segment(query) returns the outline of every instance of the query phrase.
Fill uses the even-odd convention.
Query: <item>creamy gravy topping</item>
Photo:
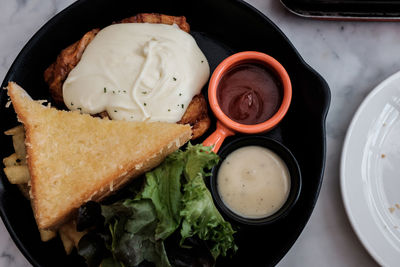
[[[225,205],[238,215],[248,218],[261,218],[271,215],[281,208],[287,199],[290,189],[290,175],[286,165],[280,157],[270,150],[266,148],[257,146],[247,146],[238,149],[231,153],[227,157],[222,163],[218,172],[217,181],[217,185],[218,191]]]
[[[70,73],[63,86],[63,95],[66,106],[72,110],[80,110],[85,113],[95,114],[106,110],[112,119],[138,121],[148,120],[157,121],[176,122],[180,120],[194,95],[198,94],[208,79],[210,72],[208,62],[191,35],[181,30],[175,25],[140,23],[127,23],[108,26],[99,32],[85,50],[79,63]]]

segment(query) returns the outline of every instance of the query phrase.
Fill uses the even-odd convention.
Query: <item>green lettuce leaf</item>
[[[117,263],[123,266],[134,266],[138,265],[145,260],[152,262],[161,267],[170,266],[164,247],[162,240],[155,240],[154,235],[158,222],[155,209],[150,200],[142,200],[138,201],[129,199],[122,202],[117,202],[111,205],[106,206],[102,206],[102,215],[104,216],[106,225],[108,224],[112,239],[112,243],[107,245],[113,256],[114,261],[108,260],[108,263]]]
[[[233,234],[235,233],[229,222],[225,221],[215,206],[210,192],[205,185],[204,178],[212,174],[204,170],[209,170],[218,163],[218,156],[212,152],[210,147],[204,147],[200,145],[193,146],[189,145],[186,152],[186,156],[185,177],[187,181],[183,188],[184,194],[182,199],[183,207],[180,213],[182,220],[181,237],[182,235],[181,244],[183,245],[186,238],[196,235],[203,240],[212,241],[211,253],[215,259],[220,255],[226,256],[229,249],[236,251],[237,248],[234,242]]]
[[[166,160],[158,167],[150,172],[146,173],[146,178],[145,185],[141,194],[138,195],[136,199],[150,199],[154,205],[159,221],[155,234],[155,238],[164,240],[178,228],[181,219],[179,213],[181,209],[181,201],[182,197],[181,188],[181,183],[180,181],[185,163],[182,159],[183,153],[176,152],[167,157]]]
[[[107,258],[102,261],[100,266],[103,267],[124,267],[121,263],[115,260],[114,258],[110,257],[108,258]]]
[[[105,254],[107,253],[106,248],[104,243],[104,239],[100,236],[96,234],[92,233],[89,233],[85,235],[79,240],[78,247],[78,254],[85,258],[86,263],[88,267],[98,267],[102,261],[104,257]]]
[[[206,147],[200,144],[196,145],[192,145],[189,143],[185,152],[180,152],[185,154],[183,154],[183,159],[185,163],[184,175],[187,181],[189,181],[199,175],[203,178],[211,175],[211,173],[205,170],[210,170],[217,164],[219,160],[219,156],[212,152],[212,147]]]

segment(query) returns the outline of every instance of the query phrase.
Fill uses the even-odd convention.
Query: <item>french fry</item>
[[[28,169],[27,165],[22,165],[18,166],[9,166],[3,169],[10,183],[15,184],[19,184],[28,183],[28,182],[30,179],[29,169]]]
[[[19,160],[21,160],[22,164],[26,164],[26,155],[25,140],[25,136],[24,127],[21,125],[15,127],[4,132],[7,135],[11,135],[12,137],[14,149]]]
[[[68,235],[60,229],[59,232],[60,237],[64,247],[66,254],[69,255],[72,251],[74,247],[74,242],[70,239]]]
[[[14,127],[4,132],[5,135],[14,135],[24,133],[24,129],[23,125],[19,125],[19,126]]]
[[[75,221],[71,221],[61,226],[59,230],[62,232],[74,243],[75,247],[77,247],[80,239],[87,233],[85,231],[81,232],[78,232],[76,229],[76,223]]]
[[[55,236],[56,238],[57,233],[55,231],[47,230],[43,230],[39,229],[41,240],[44,242],[46,242],[54,238]]]
[[[3,159],[3,163],[6,167],[11,166],[15,166],[20,165],[21,162],[20,161],[18,158],[16,153],[13,153],[13,154]]]
[[[26,162],[26,155],[25,140],[25,136],[23,132],[12,136],[13,143],[14,149],[19,159],[21,160],[22,164],[25,164]]]

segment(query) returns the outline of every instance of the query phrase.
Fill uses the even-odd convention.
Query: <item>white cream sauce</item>
[[[290,175],[287,166],[280,157],[270,150],[266,148],[258,146],[247,146],[238,149],[228,155],[221,165],[217,177],[217,185],[218,191],[225,205],[235,213],[246,218],[261,218],[271,215],[280,209],[287,200],[290,189]]]
[[[175,25],[140,23],[113,24],[101,30],[86,48],[79,63],[70,73],[63,86],[63,95],[66,106],[72,110],[80,110],[84,113],[96,114],[106,110],[112,119],[138,121],[157,121],[176,122],[180,120],[194,95],[198,94],[208,79],[210,72],[207,60],[191,35],[181,30]]]

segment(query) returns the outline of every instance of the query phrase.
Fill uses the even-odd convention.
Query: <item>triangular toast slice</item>
[[[187,142],[191,136],[190,126],[171,123],[155,122],[137,122],[117,121],[97,118],[77,112],[59,110],[42,105],[39,101],[33,101],[29,95],[15,83],[9,83],[8,92],[19,120],[24,124],[26,137],[27,161],[31,177],[31,189],[30,194],[34,213],[39,229],[55,229],[69,218],[81,205],[90,200],[98,201],[109,195],[132,179],[160,164],[165,157]]]

